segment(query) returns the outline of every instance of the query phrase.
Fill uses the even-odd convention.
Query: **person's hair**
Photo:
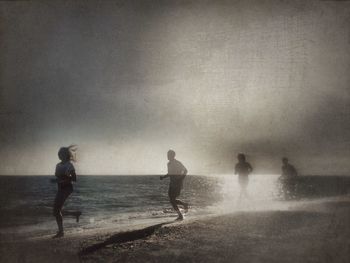
[[[174,158],[176,154],[174,150],[170,150],[167,152],[168,156],[169,156]]]
[[[67,147],[61,147],[58,152],[58,158],[62,161],[76,161],[75,155],[76,149],[77,151],[76,145],[71,145]]]
[[[245,161],[246,159],[245,155],[243,153],[239,153],[237,156],[238,159],[241,160]]]
[[[284,162],[288,162],[288,158],[287,157],[283,157],[282,160]]]

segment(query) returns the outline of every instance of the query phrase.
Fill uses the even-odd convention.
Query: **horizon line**
[[[76,176],[82,176],[161,176],[165,174],[81,174]],[[11,174],[13,175],[7,174],[0,174],[0,177],[5,177],[18,176],[22,177],[31,176],[56,176],[53,174]],[[224,173],[220,174],[187,174],[187,176],[208,176],[212,177],[217,176],[239,176],[232,173]],[[336,176],[343,177],[345,176],[350,177],[350,174],[300,174],[299,177],[310,176]],[[249,176],[256,175],[279,175],[281,174],[269,173],[260,173],[258,174],[252,174]]]

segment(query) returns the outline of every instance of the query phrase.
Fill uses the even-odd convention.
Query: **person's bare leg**
[[[82,212],[78,211],[64,211],[62,212],[64,216],[72,216],[76,218],[76,222],[79,222],[79,217],[81,216]]]
[[[244,189],[244,195],[246,199],[250,200],[250,196],[248,194],[246,186]]]
[[[240,204],[242,200],[243,193],[244,191],[242,187],[241,188],[238,200],[238,204]]]
[[[177,199],[175,200],[177,204],[183,206],[186,214],[188,212],[189,204]]]
[[[61,192],[58,192],[56,195],[55,202],[53,208],[53,214],[55,217],[58,228],[58,231],[55,236],[52,237],[54,238],[58,238],[63,236],[63,220],[61,210],[63,206],[64,200],[64,198]]]
[[[72,190],[67,190],[69,191],[58,191],[56,195],[53,211],[54,216],[55,216],[58,227],[58,231],[56,235],[52,238],[57,238],[62,237],[64,236],[63,223],[62,209],[65,201],[68,197],[71,194]]]
[[[176,199],[174,198],[170,198],[170,202],[172,205],[175,211],[177,212],[178,216],[177,220],[183,220],[183,216],[180,211],[177,205]]]
[[[54,237],[53,235],[53,238],[57,238],[62,237],[64,236],[63,225],[63,220],[61,211],[58,208],[55,212],[55,216],[57,225],[58,227],[58,231]]]

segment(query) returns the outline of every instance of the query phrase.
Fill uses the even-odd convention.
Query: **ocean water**
[[[157,221],[176,219],[176,215],[172,209],[167,196],[168,180],[159,181],[159,176],[79,176],[72,195],[67,200],[63,210],[72,211],[78,210],[82,212],[80,222],[76,223],[74,218],[64,216],[64,226],[67,231],[83,231],[91,229],[108,228],[125,229],[133,225],[149,223]],[[249,200],[238,203],[240,190],[237,177],[232,175],[210,176],[195,176],[187,175],[180,199],[190,203],[191,208],[186,216],[190,218],[249,210],[255,210],[287,209],[290,205],[304,200],[350,193],[350,177],[328,176],[305,176],[298,178],[298,185],[293,202],[284,200],[281,186],[278,182],[278,175],[251,175],[248,188]],[[0,176],[0,234],[4,236],[9,235],[41,235],[55,232],[57,227],[51,211],[57,188],[56,184],[52,182],[53,176]]]

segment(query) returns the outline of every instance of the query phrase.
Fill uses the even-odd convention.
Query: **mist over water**
[[[277,200],[280,199],[278,186],[277,182],[279,175],[258,175],[254,174],[249,176],[249,180],[248,191],[249,199],[243,198],[240,201],[240,186],[238,182],[238,176],[232,175],[226,175],[220,177],[220,193],[222,196],[222,201],[218,206],[218,211],[225,213],[233,212],[238,211],[257,210],[261,210],[272,209],[276,206]],[[278,207],[283,208],[282,204],[280,202]]]

